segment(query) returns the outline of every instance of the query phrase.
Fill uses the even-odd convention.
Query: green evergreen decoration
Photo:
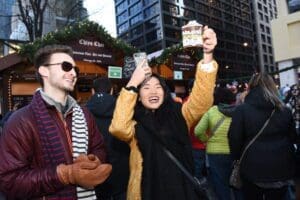
[[[18,53],[22,56],[27,58],[32,62],[35,53],[38,49],[44,46],[54,44],[62,44],[66,42],[86,36],[90,36],[94,37],[99,38],[107,45],[111,47],[115,52],[120,53],[126,56],[131,56],[135,52],[137,52],[137,49],[129,44],[120,39],[114,38],[105,30],[105,28],[95,22],[85,20],[66,27],[60,30],[57,30],[49,33],[31,43],[28,43],[21,46]]]
[[[180,53],[186,53],[190,55],[193,60],[201,60],[203,56],[202,49],[200,48],[183,48],[182,43],[178,43],[178,44],[172,46],[164,49],[160,56],[151,59],[149,63],[150,63],[150,66],[158,66],[162,64],[164,64],[170,67],[172,67],[171,59]]]

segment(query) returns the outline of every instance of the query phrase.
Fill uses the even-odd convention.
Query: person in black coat
[[[229,141],[231,154],[235,160],[239,159],[245,147],[249,142],[259,131],[274,109],[276,109],[268,124],[260,136],[254,142],[247,151],[241,163],[240,171],[243,182],[243,191],[245,199],[258,200],[262,199],[283,200],[286,193],[288,186],[293,178],[295,171],[295,161],[294,148],[293,144],[296,138],[296,132],[292,114],[290,110],[286,108],[279,98],[278,90],[271,76],[263,73],[253,75],[249,83],[249,92],[245,99],[245,102],[236,108],[232,118],[232,122],[229,131]]]
[[[110,125],[114,110],[116,101],[116,98],[112,95],[113,93],[112,85],[110,81],[107,77],[101,77],[94,80],[93,85],[92,91],[93,95],[87,103],[87,107],[94,116],[99,130],[104,137],[105,142],[107,146],[108,160],[112,165],[113,169],[111,175],[105,182],[100,185],[96,187],[96,195],[99,200],[126,200],[126,194],[129,176],[129,154],[130,150],[127,144],[115,138],[110,134],[108,129]]]

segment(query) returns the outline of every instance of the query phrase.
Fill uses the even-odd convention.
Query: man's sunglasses
[[[70,62],[64,61],[65,62],[58,63],[48,64],[44,64],[44,66],[60,65],[61,65],[62,70],[66,72],[68,72],[72,70],[74,68],[75,71],[77,76],[79,75],[79,68],[77,66],[73,66]]]

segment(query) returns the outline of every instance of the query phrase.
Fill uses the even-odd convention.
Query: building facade
[[[80,21],[88,17],[87,10],[83,6],[83,0],[49,0],[45,11],[43,15],[43,35],[47,33],[71,24],[77,21]],[[20,12],[17,0],[0,0],[0,13],[1,11],[0,20],[1,29],[0,32],[0,40],[5,41],[11,45],[17,45],[21,42],[25,42],[29,39],[27,30],[25,26],[19,18]],[[10,53],[10,48],[6,45],[0,44],[0,56],[6,55]],[[21,0],[23,7],[30,7],[32,6],[28,0]],[[29,16],[33,17],[33,13],[29,12]]]
[[[3,45],[3,42],[1,41],[6,41],[9,39],[11,32],[11,21],[13,13],[12,14],[12,9],[14,2],[14,0],[0,0],[0,22],[0,28],[1,26],[0,33],[0,42],[1,40],[0,47],[0,56],[1,58],[4,54],[8,54],[9,49],[8,48],[7,46]]]
[[[275,58],[275,61],[280,71],[289,68],[290,69],[279,74],[281,87],[286,86],[290,86],[299,83],[300,63],[300,8],[300,0],[277,0],[278,8],[278,17],[271,21],[272,34],[273,38]]]
[[[215,51],[216,58],[220,65],[220,77],[227,78],[243,76],[251,74],[257,70],[257,63],[255,53],[256,48],[254,39],[253,22],[251,0],[153,0],[115,0],[117,32],[118,37],[130,43],[141,50],[145,51],[149,54],[181,42],[181,27],[186,24],[191,20],[195,20],[199,23],[212,27],[216,32],[218,36],[218,45]]]
[[[258,65],[260,69],[260,71],[273,72],[277,70],[274,59],[274,52],[272,43],[271,22],[277,15],[277,7],[276,0],[252,0],[253,15],[254,27],[256,46],[257,51],[255,52],[256,60],[258,61]]]

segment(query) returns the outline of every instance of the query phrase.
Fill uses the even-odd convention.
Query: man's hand
[[[71,184],[79,185],[85,188],[92,188],[101,183],[105,181],[109,176],[112,170],[112,166],[109,164],[102,164],[100,160],[96,156],[92,154],[86,155],[82,154],[75,159],[73,164],[66,165],[64,164],[60,164],[57,168],[57,174],[61,182],[66,185]]]

